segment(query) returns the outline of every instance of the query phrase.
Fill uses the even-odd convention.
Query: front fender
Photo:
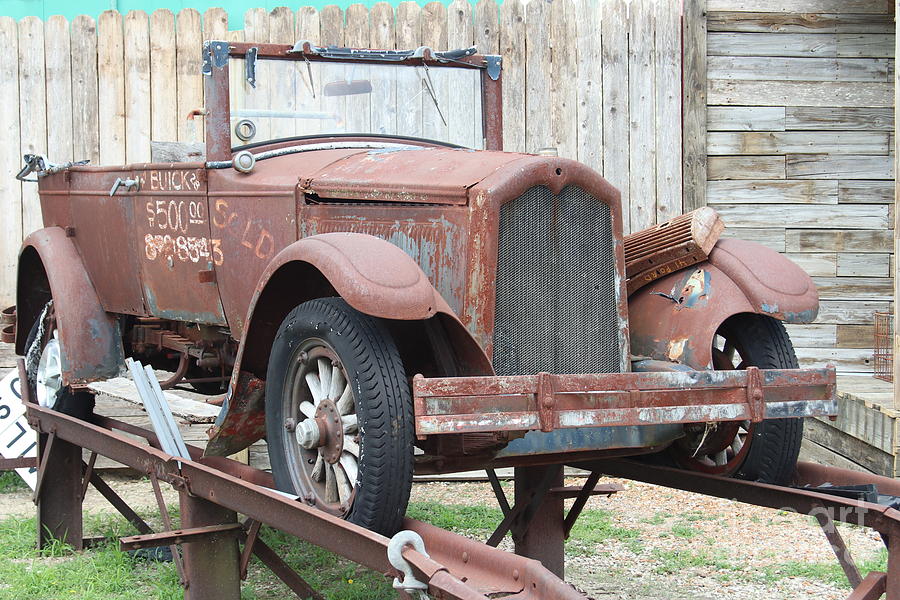
[[[778,253],[759,244],[733,239],[723,239],[718,242],[707,261],[668,275],[636,291],[629,299],[629,311],[632,353],[637,356],[685,364],[697,369],[712,368],[712,345],[716,330],[730,316],[741,313],[763,314],[790,323],[807,323],[815,319],[818,309],[818,296],[812,279],[799,267]]]
[[[63,380],[66,385],[81,384],[116,376],[124,362],[124,354],[118,321],[104,310],[88,274],[74,244],[60,227],[47,227],[34,232],[25,239],[20,253],[17,277],[17,305],[16,352],[21,355],[26,351],[25,345],[31,326],[39,316],[44,305],[52,296],[60,343],[64,351],[62,357]]]
[[[358,311],[379,318],[397,321],[417,321],[438,320],[458,361],[461,375],[493,374],[490,360],[414,260],[399,248],[377,237],[355,233],[327,233],[304,238],[288,246],[275,256],[261,276],[249,308],[226,403],[217,421],[213,436],[204,452],[208,455],[227,455],[245,447],[264,436],[265,428],[263,381],[273,340],[284,317],[297,305],[312,299],[338,295]]]
[[[255,305],[265,285],[284,264],[300,261],[312,265],[327,279],[337,293],[353,307],[361,312],[380,318],[406,320],[424,319],[450,309],[412,258],[395,245],[374,236],[356,233],[327,233],[307,237],[291,244],[276,255],[261,276],[254,299],[250,306],[247,323],[251,321]]]
[[[264,378],[270,345],[278,327],[287,313],[300,303],[320,297],[339,296],[358,311],[379,318],[404,321],[426,320],[439,315],[457,347],[473,365],[473,371],[492,372],[490,361],[415,261],[398,247],[382,239],[370,235],[355,233],[325,233],[304,238],[288,246],[276,255],[261,275],[249,307],[234,374],[246,369]]]

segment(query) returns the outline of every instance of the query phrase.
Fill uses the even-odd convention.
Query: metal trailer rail
[[[401,561],[389,561],[390,539],[310,507],[272,489],[272,475],[225,458],[201,458],[201,450],[189,445],[190,461],[161,451],[155,433],[99,415],[91,424],[32,403],[26,386],[22,387],[29,422],[39,435],[38,481],[34,494],[38,518],[38,543],[42,546],[52,539],[61,539],[78,550],[97,542],[83,537],[81,505],[88,485],[93,485],[141,534],[119,540],[123,549],[170,545],[187,599],[239,599],[240,581],[245,576],[251,555],[255,555],[301,598],[322,598],[258,537],[261,524],[272,526],[388,576],[403,576],[394,583],[401,597],[418,599],[426,592],[435,598],[466,600],[494,598],[572,600],[585,597],[562,579],[563,542],[590,495],[616,493],[617,485],[597,486],[601,473],[816,516],[854,589],[847,600],[874,600],[886,593],[888,600],[900,600],[900,512],[886,506],[824,493],[819,489],[802,489],[735,480],[619,459],[570,463],[591,472],[582,488],[561,486],[562,464],[516,469],[516,503],[511,507],[491,470],[490,479],[505,517],[485,544],[409,518],[403,526],[421,536],[426,553],[407,545],[400,548]],[[100,477],[93,467],[97,455],[107,456],[149,476],[167,531],[155,533]],[[833,522],[849,522],[873,528],[882,535],[889,552],[887,573],[870,573],[862,579]],[[900,481],[800,462],[798,469],[798,486],[876,484],[880,493],[900,496]],[[180,492],[181,529],[174,529],[161,493],[160,482],[167,482]],[[494,547],[511,530],[518,555]],[[563,499],[576,498],[568,514],[563,516]],[[87,464],[82,459],[82,448],[92,451]],[[248,518],[239,524],[237,512]],[[19,363],[20,374],[24,377],[24,363]]]

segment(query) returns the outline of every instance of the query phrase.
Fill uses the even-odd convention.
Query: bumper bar
[[[837,408],[835,393],[835,369],[830,366],[823,369],[761,370],[755,367],[736,371],[641,372],[599,374],[506,376],[431,378],[416,375],[412,382],[417,436],[484,432],[540,430],[547,432],[564,428],[650,425],[772,419],[835,415]]]

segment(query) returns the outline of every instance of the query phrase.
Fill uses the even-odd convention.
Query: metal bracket
[[[747,380],[747,400],[752,423],[757,423],[763,421],[765,417],[765,411],[766,409],[761,374],[758,367],[751,366],[746,368]]]
[[[564,535],[567,540],[574,525],[581,513],[588,499],[592,496],[601,495],[610,496],[625,489],[617,484],[610,484],[599,486],[597,484],[601,475],[600,471],[591,471],[584,484],[581,488],[571,487],[551,488],[548,493],[555,496],[565,498],[576,498],[564,519]]]
[[[510,513],[511,509],[507,498],[494,469],[486,469],[485,471],[499,505],[504,516],[505,517]]]
[[[258,47],[252,47],[246,52],[245,59],[245,74],[246,80],[252,88],[256,89],[256,71],[258,56]]]
[[[89,460],[84,470],[82,481],[82,487],[80,496],[83,503],[93,474],[93,472],[96,461],[98,455],[96,451],[92,451],[90,455]]]
[[[42,155],[30,154],[24,154],[24,160],[25,164],[15,177],[18,181],[37,182],[38,178],[31,179],[27,179],[28,175],[33,172],[38,173],[43,172],[45,168],[45,159]]]
[[[403,549],[408,545],[428,559],[430,555],[425,551],[424,541],[418,533],[408,530],[403,530],[394,535],[388,543],[387,552],[389,561],[393,567],[402,573],[403,577],[402,581],[398,578],[394,578],[393,587],[416,597],[420,600],[428,600],[428,584],[418,581],[413,573],[410,565],[402,555]]]
[[[128,536],[119,539],[119,547],[121,551],[135,550],[145,548],[164,546],[171,546],[205,540],[209,538],[218,539],[227,536],[238,537],[242,532],[241,524],[233,523],[173,530],[156,533]]]
[[[537,393],[537,397],[540,428],[541,432],[550,432],[554,430],[553,415],[553,410],[555,402],[554,397],[552,376],[549,373],[543,372],[538,374]]]
[[[488,76],[494,81],[499,79],[502,67],[502,60],[501,56],[495,55],[487,55],[485,58]]]
[[[484,544],[496,548],[508,532],[515,527],[513,534],[514,539],[522,538],[530,525],[532,520],[544,501],[552,483],[554,473],[552,469],[547,469],[546,473],[538,485],[530,491],[526,499],[521,500],[505,514],[504,518]]]
[[[201,71],[203,75],[211,76],[213,67],[221,69],[227,65],[229,54],[229,43],[222,41],[208,41],[204,43],[203,56],[203,63]]]
[[[258,538],[259,531],[261,526],[261,522],[253,519],[247,519],[242,526],[246,531],[244,545],[240,559],[239,567],[241,581],[246,580],[248,568],[251,556]]]
[[[291,49],[286,52],[290,54],[302,53],[306,54],[319,54],[322,49],[317,47],[309,40],[298,40]]]
[[[80,166],[88,164],[88,160],[69,162],[58,164],[51,163],[45,155],[31,154],[25,154],[23,158],[25,164],[21,170],[16,175],[16,180],[27,182],[37,182],[39,178],[30,179],[26,178],[29,174],[34,173],[39,177],[50,175],[67,169],[73,166]]]

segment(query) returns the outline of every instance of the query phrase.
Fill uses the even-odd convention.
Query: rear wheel
[[[387,329],[377,320],[354,310],[338,297],[309,301],[293,309],[281,324],[272,347],[267,374],[266,399],[267,438],[273,474],[279,489],[297,494],[310,505],[383,534],[392,535],[400,528],[410,493],[413,463],[413,423],[411,394],[400,355]]]
[[[671,451],[677,463],[687,469],[722,475],[733,475],[739,478],[785,485],[790,481],[799,453],[803,429],[803,419],[772,419],[753,424],[749,421],[691,425],[686,427],[686,436],[674,444]],[[742,314],[728,319],[717,331],[713,347],[713,363],[716,370],[744,369],[750,365],[765,369],[783,369],[798,368],[797,360],[790,340],[782,323],[766,315]]]
[[[52,299],[46,306],[39,317],[32,326],[26,341],[26,372],[32,396],[40,406],[47,407],[84,420],[89,420],[93,412],[95,401],[93,394],[86,392],[78,392],[63,384],[63,372],[62,365],[64,353],[59,336]]]

